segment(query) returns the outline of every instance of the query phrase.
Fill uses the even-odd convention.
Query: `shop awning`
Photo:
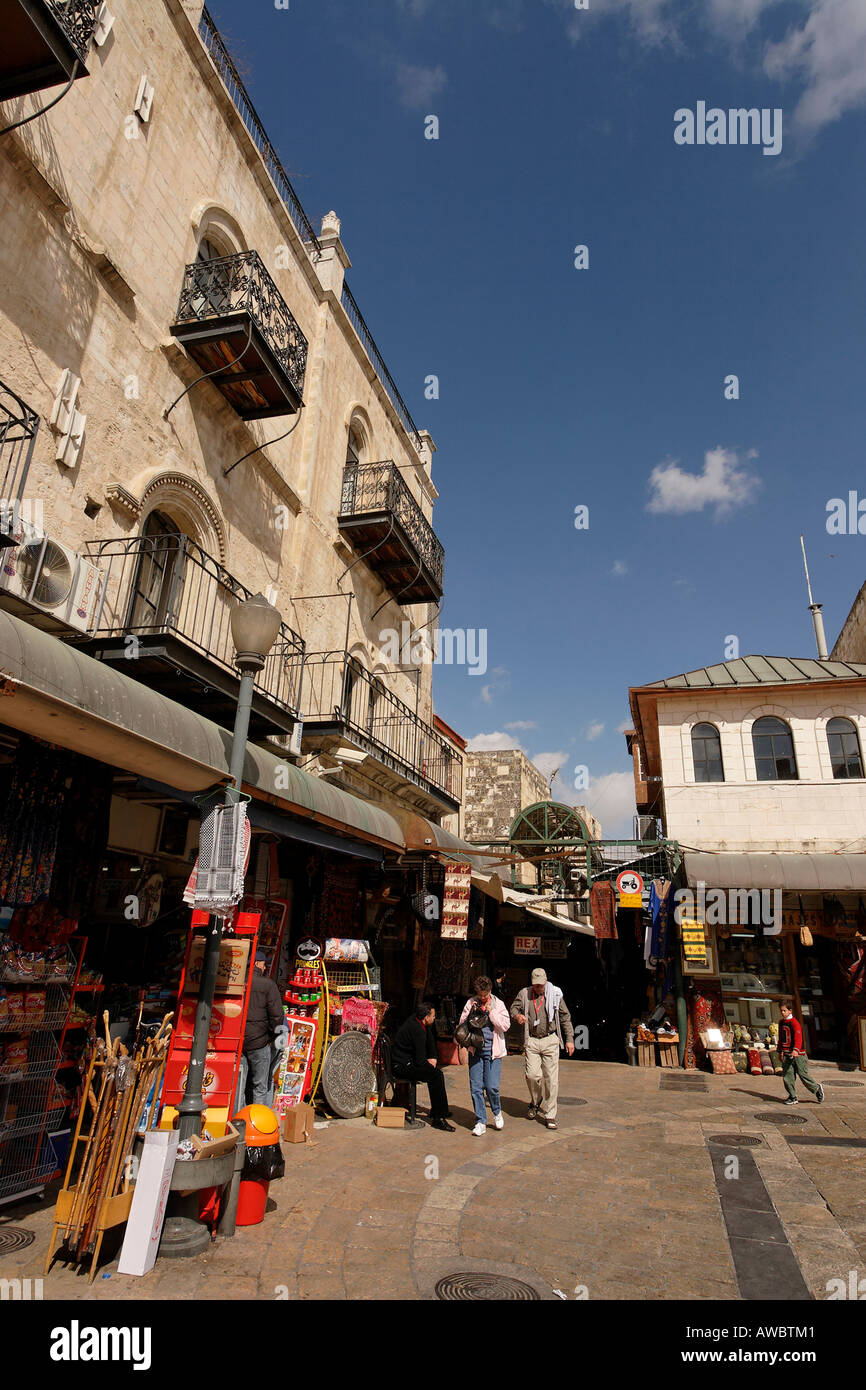
[[[395,811],[404,831],[406,847],[409,851],[434,852],[439,859],[455,858],[467,861],[471,866],[471,882],[480,891],[498,901],[503,901],[504,889],[497,869],[502,862],[491,857],[488,852],[464,841],[447,830],[408,810]]]
[[[201,792],[228,780],[233,736],[228,731],[112,667],[0,610],[0,722],[25,733],[186,792]],[[275,808],[401,854],[407,848],[402,827],[395,818],[382,809],[306,773],[263,748],[248,743],[244,769],[244,789]]]
[[[536,898],[527,899],[527,895],[507,887],[503,887],[503,900],[507,906],[513,906],[540,920],[548,926],[567,933],[588,936],[594,939],[595,934],[592,926],[545,910],[541,904],[544,900]]]
[[[866,892],[866,854],[722,853],[686,851],[682,857],[689,887],[695,887],[701,881],[709,888],[734,889],[779,889],[798,892]]]

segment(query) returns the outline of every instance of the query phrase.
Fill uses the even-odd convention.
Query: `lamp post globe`
[[[241,670],[260,670],[280,631],[281,616],[277,609],[270,604],[263,594],[259,593],[238,603],[231,611],[230,620],[232,637],[236,652],[236,663]]]

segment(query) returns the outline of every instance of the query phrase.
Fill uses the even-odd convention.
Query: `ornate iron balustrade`
[[[410,413],[388,369],[353,295],[344,281],[341,300],[344,308],[373,365],[388,396],[417,451],[421,452],[422,444],[418,430]]]
[[[301,397],[307,362],[308,343],[266,267],[256,251],[248,251],[221,258],[196,262],[186,267],[176,320],[177,324],[218,320],[246,313],[252,318],[282,368]]]
[[[444,549],[393,461],[388,460],[369,464],[347,464],[344,471],[341,501],[340,518],[387,512],[391,514],[400,524],[421,560],[436,582],[441,594],[444,578]]]
[[[101,0],[44,0],[45,5],[58,22],[78,55],[80,62],[84,62],[95,27]]]
[[[0,380],[0,545],[12,544],[19,535],[22,520],[35,522],[36,518],[22,514],[22,501],[40,422],[38,414]]]
[[[382,679],[371,676],[361,664],[344,651],[309,653],[306,659],[303,721],[308,733],[317,725],[332,725],[346,731],[375,757],[424,788],[437,790],[455,803],[461,801],[463,764],[459,754],[444,738],[390,691]]]
[[[320,243],[256,111],[243,82],[210,13],[205,6],[199,24],[199,34],[214,64],[224,86],[245,126],[261,155],[266,168],[301,239],[320,253]]]
[[[90,543],[85,551],[104,574],[102,597],[91,634],[94,639],[115,637],[143,639],[171,635],[236,678],[235,651],[230,628],[230,614],[237,601],[250,597],[252,592],[188,537],[176,535],[142,536]],[[299,709],[304,657],[304,640],[283,622],[279,637],[254,683],[257,691],[294,714]]]

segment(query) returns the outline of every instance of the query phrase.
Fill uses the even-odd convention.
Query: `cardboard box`
[[[195,1160],[216,1157],[234,1149],[238,1136],[238,1131],[230,1122],[226,1128],[225,1133],[220,1137],[213,1138],[209,1141],[195,1135],[191,1137]]]
[[[393,1128],[404,1128],[405,1117],[407,1112],[404,1108],[392,1106],[388,1107],[378,1106],[376,1113],[375,1122],[378,1127]]]
[[[314,1117],[314,1111],[311,1105],[302,1102],[285,1110],[281,1117],[280,1128],[282,1142],[293,1143],[305,1143],[307,1136],[312,1137]]]
[[[238,938],[223,938],[220,943],[216,988],[217,993],[244,996],[245,985],[250,945],[249,940]],[[205,945],[204,937],[196,936],[191,945],[184,993],[197,998],[201,978]]]

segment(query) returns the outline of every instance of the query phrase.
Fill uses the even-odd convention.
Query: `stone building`
[[[0,126],[19,126],[0,137],[0,200],[4,232],[0,261],[0,484],[5,483],[7,547],[30,565],[6,563],[1,604],[226,726],[236,690],[227,613],[242,593],[262,591],[283,615],[282,638],[257,683],[251,734],[330,782],[384,805],[403,805],[438,821],[459,815],[462,765],[459,747],[433,727],[432,666],[394,662],[391,634],[431,622],[442,593],[444,553],[433,529],[433,438],[416,426],[345,281],[350,262],[335,213],[313,229],[215,26],[199,0],[76,0],[66,8],[36,4],[59,57],[48,83],[26,67],[32,35],[15,30],[0,68]],[[57,95],[75,54],[80,62],[68,92],[42,117],[26,119]],[[41,535],[53,543],[55,589],[33,582],[46,564]],[[22,449],[30,454],[26,484],[16,493]]]
[[[866,662],[866,582],[860,588],[831,653],[832,660],[850,662]]]

